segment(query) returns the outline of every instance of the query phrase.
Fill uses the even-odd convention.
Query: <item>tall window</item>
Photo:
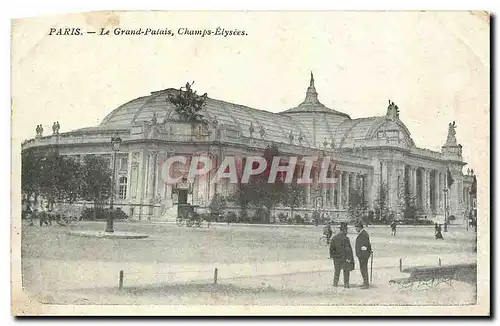
[[[120,163],[119,168],[121,171],[126,171],[128,167],[128,157],[121,157],[120,159]]]
[[[119,199],[126,199],[127,193],[127,177],[122,176],[122,177],[119,178]]]

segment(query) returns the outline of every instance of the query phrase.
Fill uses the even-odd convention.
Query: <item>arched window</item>
[[[126,199],[127,195],[127,177],[123,176],[119,178],[119,199]]]

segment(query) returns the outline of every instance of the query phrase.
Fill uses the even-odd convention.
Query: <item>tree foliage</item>
[[[81,175],[82,179],[81,194],[82,199],[92,201],[97,205],[110,198],[111,193],[110,192],[111,178],[112,174],[107,161],[100,157],[90,155],[85,157],[83,166],[82,164]]]
[[[404,194],[404,201],[403,218],[406,220],[412,219],[415,223],[419,215],[418,214],[417,200],[416,196],[411,195],[411,194],[408,188],[406,188]]]
[[[21,177],[22,191],[24,197],[28,199],[32,198],[36,200],[40,196],[46,199],[50,205],[56,202],[65,202],[72,203],[80,199],[94,201],[97,203],[109,198],[110,188],[111,174],[108,163],[103,159],[90,155],[86,157],[84,165],[70,157],[60,155],[56,152],[41,153],[37,153],[31,150],[27,150],[22,153],[22,173]]]
[[[306,200],[305,195],[305,188],[297,183],[297,179],[301,176],[298,175],[296,170],[292,179],[292,183],[284,185],[282,194],[281,201],[285,206],[290,207],[291,212],[291,216],[294,216],[294,210],[298,207],[304,205]]]
[[[363,220],[367,212],[368,207],[365,201],[365,197],[364,196],[362,187],[354,187],[350,189],[348,208],[348,215],[351,220]]]
[[[41,158],[34,150],[30,149],[22,152],[21,163],[21,186],[22,192],[25,198],[31,198],[32,196],[36,197],[40,192],[40,173],[41,171],[39,161]]]
[[[278,148],[274,145],[266,148],[263,155],[267,163],[266,169],[262,173],[251,176],[248,183],[240,183],[238,191],[238,201],[243,210],[250,206],[257,208],[266,207],[266,214],[268,220],[270,216],[270,212],[278,203],[282,202],[285,185],[283,180],[287,176],[283,173],[278,173],[275,182],[269,183],[268,181],[272,162],[274,158],[280,156]],[[258,216],[263,216],[262,214]]]
[[[184,87],[180,88],[178,93],[168,96],[167,101],[168,102],[174,105],[176,112],[182,120],[190,122],[204,122],[201,112],[206,103],[207,93],[201,96],[197,95],[196,91],[191,88],[194,82],[190,84],[188,81]]]
[[[388,222],[391,218],[391,213],[389,208],[388,195],[388,188],[386,183],[382,183],[379,188],[377,195],[374,202],[375,219],[382,222]]]
[[[215,214],[219,214],[223,212],[223,211],[227,206],[227,202],[225,198],[221,195],[220,194],[216,194],[212,199],[212,200],[209,206],[211,213]]]

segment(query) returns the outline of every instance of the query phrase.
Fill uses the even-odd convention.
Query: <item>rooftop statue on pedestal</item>
[[[399,119],[399,110],[398,106],[393,103],[395,102],[391,102],[390,98],[389,101],[389,106],[388,106],[386,115],[388,118],[395,119]]]
[[[36,131],[36,137],[39,138],[43,137],[43,132],[44,130],[42,124],[38,125],[37,124]]]
[[[456,125],[454,120],[452,123],[449,123],[449,126],[447,140],[445,144],[445,146],[457,146],[456,133],[455,128],[456,130]]]

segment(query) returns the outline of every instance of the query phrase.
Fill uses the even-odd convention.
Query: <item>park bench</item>
[[[433,287],[443,283],[447,284],[452,287],[452,280],[456,279],[456,274],[464,270],[476,269],[476,264],[458,264],[456,265],[428,267],[414,267],[405,269],[403,272],[407,272],[411,275],[407,278],[402,278],[394,279],[389,281],[390,284],[396,284],[402,287],[410,287],[416,284],[419,286]]]

